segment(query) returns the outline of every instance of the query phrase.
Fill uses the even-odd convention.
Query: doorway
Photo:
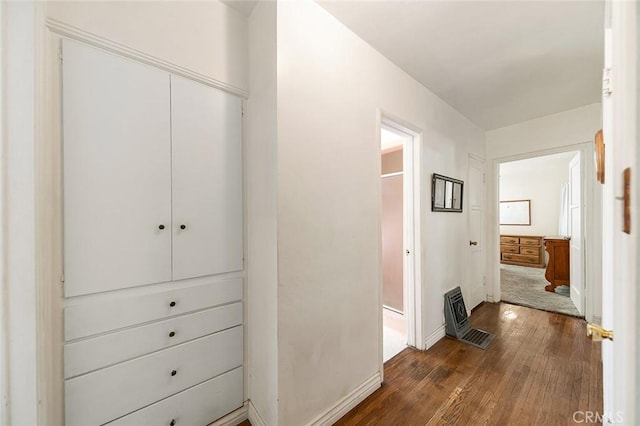
[[[416,218],[414,213],[419,206],[419,197],[414,196],[419,193],[417,179],[416,155],[418,134],[394,121],[383,119],[380,128],[381,156],[381,202],[382,284],[381,298],[382,322],[382,362],[385,362],[409,346],[422,347],[416,340],[416,297],[417,289],[416,256],[418,245]]]
[[[585,170],[590,160],[588,148],[579,144],[576,148],[515,158],[503,159],[497,163],[498,179],[499,258],[498,263],[501,301],[579,317],[599,315],[597,290],[587,278],[593,279],[596,265],[588,265],[588,249],[593,250],[597,245],[597,240],[594,211],[587,208],[593,201],[592,187],[585,183]],[[516,217],[508,211],[526,202],[527,218]],[[585,241],[588,234],[591,241]]]

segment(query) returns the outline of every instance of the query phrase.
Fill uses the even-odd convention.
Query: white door
[[[581,315],[584,314],[583,301],[584,273],[583,275],[584,266],[582,244],[582,210],[581,205],[582,201],[581,192],[581,156],[579,152],[572,158],[569,164],[570,185],[569,186],[569,203],[570,233],[571,237],[570,244],[570,296],[572,301]]]
[[[66,297],[171,280],[171,167],[169,74],[72,41],[64,40],[62,73],[64,214],[64,268]]]
[[[602,328],[614,331],[614,341],[602,341],[604,413],[611,423],[630,425],[638,424],[639,414],[637,410],[638,387],[636,379],[638,373],[637,334],[637,271],[638,217],[638,155],[636,146],[638,135],[636,126],[638,121],[637,74],[632,58],[637,57],[637,32],[638,26],[637,3],[611,1],[606,4],[610,12],[611,22],[606,24],[605,51],[605,67],[611,68],[611,96],[603,96],[603,128],[605,147],[605,182],[603,190],[603,311]],[[623,232],[623,201],[617,197],[623,197],[623,170],[631,167],[632,218],[630,234]]]
[[[468,292],[468,299],[467,308],[472,309],[486,299],[485,281],[484,242],[483,192],[484,162],[474,157],[469,156],[468,175],[468,180],[463,197],[468,197],[469,243],[469,268],[470,274],[469,278],[470,288]]]
[[[243,203],[242,180],[241,103],[240,98],[216,89],[175,76],[171,76],[172,144],[173,243],[173,279],[180,279],[241,270],[243,263]]]

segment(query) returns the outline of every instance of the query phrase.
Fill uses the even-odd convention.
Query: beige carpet
[[[577,317],[581,317],[578,311],[575,307],[569,296],[569,286],[556,287],[556,293],[546,292],[544,288],[548,283],[544,277],[545,269],[501,264],[501,299],[505,302],[552,312],[557,312]]]

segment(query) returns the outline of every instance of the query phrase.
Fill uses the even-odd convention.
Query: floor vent
[[[444,297],[445,305],[445,326],[446,334],[455,338],[482,349],[486,348],[495,335],[482,330],[471,328],[460,287],[456,288],[446,293]]]

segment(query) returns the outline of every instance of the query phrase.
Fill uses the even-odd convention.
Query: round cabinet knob
[[[186,225],[182,224],[181,226],[180,224],[180,229],[182,230],[186,229]]]
[[[172,375],[170,376],[174,376],[178,373],[177,372],[176,370],[172,370],[170,374]]]
[[[176,306],[176,302],[175,301],[171,301],[169,304],[170,307],[174,307]]]
[[[176,333],[173,331],[172,330],[169,334],[169,337],[174,337]]]
[[[161,224],[157,227],[161,230],[164,230],[165,228],[166,227],[162,224]]]
[[[177,422],[176,421],[175,419],[172,419],[169,424],[171,426],[175,426]]]

